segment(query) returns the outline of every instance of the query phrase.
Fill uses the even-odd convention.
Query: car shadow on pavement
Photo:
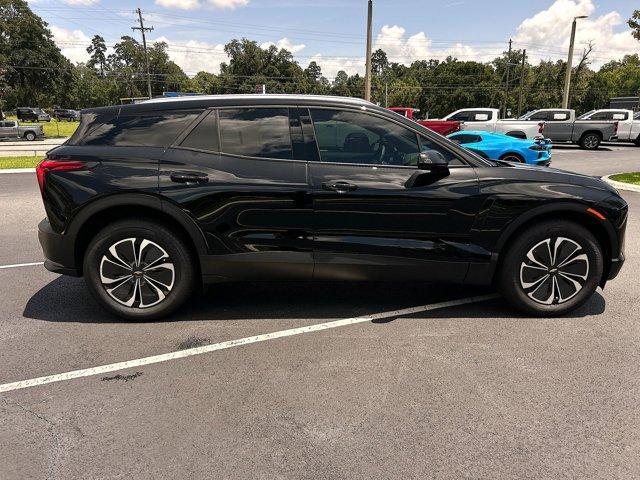
[[[490,294],[491,290],[455,285],[416,283],[306,282],[270,282],[219,284],[210,286],[204,294],[196,294],[177,312],[162,321],[213,321],[267,319],[327,319],[346,318],[447,301],[465,297]],[[82,279],[60,276],[36,292],[28,301],[23,312],[23,317],[52,322],[93,323],[122,323],[126,321],[103,310],[92,297]],[[510,307],[500,298],[493,301],[422,313],[413,316],[448,318],[473,318],[488,317],[499,318],[524,317]],[[596,315],[604,311],[604,298],[597,292],[585,306],[569,316],[582,316]]]

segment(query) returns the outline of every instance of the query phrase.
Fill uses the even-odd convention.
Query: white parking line
[[[59,382],[152,364],[174,360],[269,340],[341,327],[386,318],[403,316],[411,314],[485,301],[499,297],[496,295],[484,295],[420,306],[339,320],[248,337],[147,357],[121,362],[30,379],[0,385],[0,393],[7,392],[52,383]]]
[[[43,262],[32,262],[30,263],[13,264],[7,265],[0,265],[0,269],[20,268],[21,267],[35,266],[42,265],[45,263]]]

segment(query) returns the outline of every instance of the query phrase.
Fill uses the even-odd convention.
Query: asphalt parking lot
[[[640,193],[622,192],[631,206],[626,245],[627,262],[620,275],[574,314],[558,319],[527,318],[511,310],[500,298],[452,306],[449,302],[492,293],[483,290],[428,284],[249,284],[218,286],[205,298],[196,298],[169,322],[127,323],[103,313],[90,297],[82,281],[44,271],[35,228],[44,214],[34,174],[1,174],[0,179],[0,385],[79,370],[89,375],[71,379],[56,376],[51,383],[0,392],[0,479],[49,478],[539,478],[640,478],[640,289]],[[640,171],[640,147],[612,144],[597,152],[585,152],[574,147],[554,147],[553,167],[599,176],[624,171]],[[156,363],[145,361],[100,373],[95,367],[166,354]],[[172,353],[203,346],[197,355],[182,358]]]

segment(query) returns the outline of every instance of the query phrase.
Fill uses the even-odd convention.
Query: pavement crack
[[[103,381],[112,381],[112,380],[128,382],[128,381],[133,380],[138,377],[142,375],[143,375],[143,373],[139,371],[135,372],[135,373],[127,375],[118,374],[114,376],[108,377],[104,377],[100,380]]]
[[[49,420],[46,416],[33,410],[14,400],[15,401],[9,402],[6,398],[2,398],[6,405],[18,407],[25,413],[34,417],[43,422],[47,425],[47,431],[50,435],[53,441],[53,447],[49,464],[47,479],[52,480],[56,478],[58,460],[60,455],[60,449],[61,445],[60,436],[57,425],[53,421]]]

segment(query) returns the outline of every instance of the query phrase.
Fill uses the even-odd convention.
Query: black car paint
[[[50,270],[81,276],[83,226],[93,219],[93,227],[109,209],[121,208],[134,218],[153,210],[182,226],[194,245],[205,282],[258,279],[427,280],[491,284],[499,256],[519,227],[543,215],[571,216],[599,231],[607,242],[607,279],[615,277],[624,259],[622,248],[627,206],[617,193],[599,179],[546,168],[483,161],[427,129],[377,106],[324,98],[234,96],[94,109],[93,113],[152,111],[159,109],[198,109],[251,106],[285,106],[298,114],[313,106],[364,110],[398,123],[454,151],[467,166],[452,166],[445,172],[386,165],[331,164],[317,161],[311,125],[292,122],[292,135],[304,139],[307,148],[298,150],[299,159],[285,160],[246,157],[184,148],[178,145],[184,133],[168,148],[110,147],[63,145],[48,154],[51,159],[81,159],[88,163],[85,170],[49,173],[43,197],[48,219],[40,225],[40,238]],[[327,190],[322,184],[351,183],[356,190],[346,191]],[[591,207],[608,217],[598,221],[586,212]]]

